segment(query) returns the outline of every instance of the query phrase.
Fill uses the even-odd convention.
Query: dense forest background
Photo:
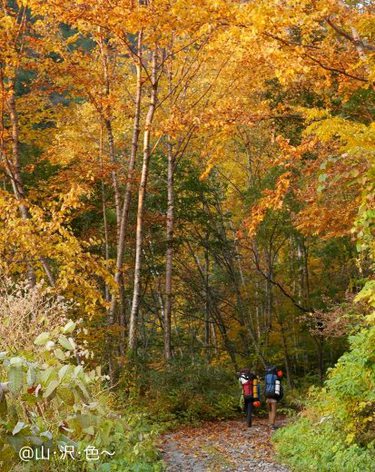
[[[372,336],[374,195],[375,29],[372,2],[331,0],[215,1],[150,0],[76,1],[3,0],[0,9],[0,243],[2,350],[8,354],[2,368],[14,379],[12,396],[27,388],[32,396],[38,383],[29,372],[31,359],[50,364],[51,371],[39,383],[46,388],[56,381],[43,399],[46,417],[50,400],[74,409],[88,392],[72,371],[69,379],[51,372],[67,361],[97,373],[92,389],[104,384],[112,390],[102,403],[128,410],[133,432],[147,423],[139,411],[167,421],[231,416],[235,411],[236,370],[247,365],[262,374],[266,364],[276,364],[285,370],[288,405],[300,409],[307,397],[306,387],[322,385],[328,369],[351,353],[349,335],[362,336],[362,349]],[[358,384],[334,392],[348,406],[362,387],[360,410],[345,410],[341,419],[349,428],[336,443],[357,446],[352,455],[373,453],[374,434],[365,434],[352,414],[368,428],[373,418],[373,355],[367,350],[355,359],[370,359],[359,368]],[[2,422],[2,457],[12,457],[7,435],[25,414],[24,429],[30,437],[28,408],[37,408],[33,399],[22,398],[32,403]],[[81,440],[98,434],[92,423],[78,428]],[[291,451],[288,460],[306,467],[314,453],[306,450],[306,464]],[[151,445],[147,444],[144,462],[156,464]],[[356,470],[341,456],[336,470]],[[127,457],[127,467],[112,470],[128,470],[141,458]],[[79,389],[72,399],[65,390]]]

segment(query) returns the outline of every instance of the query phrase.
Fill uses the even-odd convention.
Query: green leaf
[[[14,357],[12,358],[11,358],[9,363],[10,363],[11,366],[22,367],[24,362],[24,360],[20,357]]]
[[[36,380],[36,372],[35,367],[31,365],[28,369],[26,378],[27,380],[27,384],[28,386],[32,386],[35,384]]]
[[[26,443],[26,440],[29,444],[30,443],[35,446],[41,446],[45,443],[44,442],[39,436],[33,435],[31,436],[25,436],[24,439]]]
[[[86,401],[90,399],[90,396],[86,388],[83,383],[82,383],[78,381],[77,384],[77,386],[82,393],[84,398]]]
[[[46,385],[51,378],[56,379],[57,377],[57,373],[55,368],[51,366],[50,366],[40,374],[40,379],[43,384]]]
[[[9,387],[10,391],[14,394],[17,394],[22,389],[24,377],[24,373],[22,367],[23,366],[14,366],[14,365],[9,367],[8,373]]]
[[[80,365],[79,365],[74,368],[74,377],[76,377],[76,378],[81,374],[84,372],[83,369],[84,368]]]
[[[63,331],[64,334],[66,334],[70,333],[74,331],[76,327],[76,323],[74,323],[71,319],[64,327],[62,331]]]
[[[43,395],[44,398],[47,398],[51,396],[59,385],[60,382],[57,380],[52,380],[49,384],[45,391]]]
[[[74,350],[74,346],[72,344],[64,335],[60,335],[58,341],[61,346],[70,351],[73,350]]]
[[[327,174],[322,173],[324,174],[320,174],[318,178],[318,181],[321,182],[325,182],[327,179]]]
[[[48,332],[44,332],[37,336],[38,337],[34,340],[34,344],[38,345],[39,346],[43,346],[49,341],[50,337],[50,333]]]
[[[61,387],[61,385],[57,390],[57,395],[65,404],[73,406],[75,402],[75,399],[74,394],[70,388],[63,386],[65,387]]]
[[[107,420],[104,420],[100,425],[100,436],[103,443],[103,444],[107,444],[109,441],[110,435],[112,430],[113,424],[111,421]]]
[[[63,379],[68,372],[68,371],[72,370],[72,366],[68,364],[60,368],[58,375],[60,380]]]
[[[93,436],[95,433],[94,427],[92,426],[87,427],[89,428],[84,428],[83,431],[85,433]]]
[[[53,436],[51,432],[49,431],[45,431],[41,433],[40,434],[41,437],[45,437],[50,440],[52,440]]]
[[[99,465],[99,472],[110,472],[112,469],[111,463],[103,463]]]
[[[26,425],[24,422],[18,421],[13,430],[12,429],[12,434],[13,436],[17,434],[23,429],[27,426]]]
[[[66,359],[65,353],[60,349],[59,348],[54,350],[54,354],[56,358],[62,361],[65,361]]]

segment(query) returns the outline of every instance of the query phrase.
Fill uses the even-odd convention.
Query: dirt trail
[[[198,427],[189,427],[163,436],[161,447],[163,458],[166,464],[168,472],[242,472],[248,471],[271,472],[288,472],[287,468],[276,463],[271,441],[271,432],[267,424],[267,420],[256,418],[252,427],[247,428],[243,419],[218,422],[208,422]]]

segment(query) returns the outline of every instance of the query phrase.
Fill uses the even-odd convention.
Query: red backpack
[[[256,395],[254,395],[254,379],[256,379],[256,375],[252,373],[249,369],[243,369],[238,374],[241,385],[242,386],[243,394],[245,400],[252,400],[256,397],[259,397]]]

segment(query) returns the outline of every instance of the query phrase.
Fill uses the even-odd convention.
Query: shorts
[[[266,403],[277,403],[277,400],[276,399],[268,398],[266,399]]]

